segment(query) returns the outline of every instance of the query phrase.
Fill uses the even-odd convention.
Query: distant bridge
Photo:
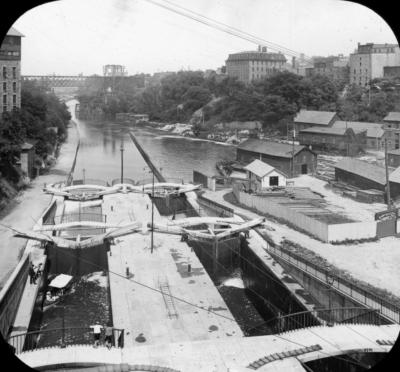
[[[124,82],[134,83],[140,86],[144,86],[144,77],[136,76],[108,76],[94,75],[90,76],[80,75],[22,75],[22,81],[36,81],[38,84],[47,88],[76,87],[87,87],[94,86],[99,89],[105,87],[111,86],[118,89],[118,85]]]

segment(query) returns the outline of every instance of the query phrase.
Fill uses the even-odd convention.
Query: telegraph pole
[[[123,159],[124,145],[123,136],[121,140],[121,145],[120,149],[121,153],[121,185],[123,182]]]
[[[153,173],[152,180],[152,203],[151,222],[151,253],[153,253],[154,242],[154,238],[153,234],[154,230],[154,183],[155,179],[154,170],[152,170],[152,175]]]
[[[295,125],[293,121],[293,125],[292,142],[292,154],[291,171],[291,178],[295,177],[294,176],[294,155],[295,149],[294,145],[295,135]]]
[[[387,209],[390,210],[391,206],[390,191],[389,172],[388,167],[388,163],[387,144],[387,139],[386,137],[384,141],[385,145],[385,165],[386,179],[386,183],[387,201]]]

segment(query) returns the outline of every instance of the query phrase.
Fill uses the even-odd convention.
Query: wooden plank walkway
[[[110,274],[110,288],[114,327],[125,329],[125,346],[169,343],[231,337],[242,337],[243,334],[213,283],[195,254],[185,242],[180,242],[180,236],[154,233],[154,252],[150,251],[150,232],[146,235],[139,233],[116,239],[116,244],[112,245],[108,258]],[[107,215],[107,222],[115,224],[124,224],[134,220],[151,221],[151,202],[148,195],[132,194],[117,194],[104,197],[103,213]],[[168,283],[168,291],[173,296],[183,299],[188,303],[172,298],[167,304],[160,290],[160,283]],[[165,222],[167,218],[160,216],[155,207],[155,222]],[[172,308],[177,316],[170,316]],[[188,263],[191,263],[191,272],[188,272]],[[138,285],[133,281],[141,282],[144,286]],[[129,272],[128,276],[132,280],[127,280],[127,268]]]

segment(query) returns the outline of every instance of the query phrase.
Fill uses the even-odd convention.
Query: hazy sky
[[[124,64],[131,75],[140,72],[175,71],[182,69],[215,69],[223,65],[229,53],[256,49],[256,44],[243,40],[156,6],[145,0],[60,0],[55,2],[42,5],[27,12],[16,21],[14,26],[25,35],[22,44],[22,74],[102,74],[102,66],[106,64]],[[357,42],[397,43],[396,37],[386,22],[373,11],[359,4],[337,0],[167,0],[173,3],[269,41],[308,55],[350,54],[357,46]],[[166,0],[152,0],[161,3]]]

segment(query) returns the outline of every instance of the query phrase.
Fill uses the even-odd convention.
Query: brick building
[[[301,174],[309,174],[314,173],[317,165],[317,155],[305,146],[286,144],[288,143],[280,143],[256,139],[248,139],[240,144],[237,148],[237,153],[236,160],[245,164],[247,164],[257,159],[269,164],[271,166],[291,177],[297,176]],[[292,166],[293,168],[293,175],[292,172]]]
[[[10,111],[14,108],[19,108],[21,105],[21,40],[22,34],[14,28],[12,27],[7,33],[2,42],[0,49],[0,84],[1,94],[0,113],[7,111]]]
[[[379,44],[369,43],[362,45],[359,43],[356,51],[350,55],[349,68],[350,66],[350,84],[355,84],[363,87],[368,85],[372,79],[384,77],[384,66],[400,66],[400,50],[398,44]]]
[[[309,77],[317,75],[321,75],[325,76],[334,82],[345,84],[349,82],[349,59],[342,55],[337,56],[321,57],[314,57],[313,66],[306,68],[306,76]]]
[[[226,62],[226,71],[228,76],[237,77],[239,81],[241,81],[247,84],[254,80],[269,76],[279,71],[283,71],[285,69],[286,57],[281,53],[268,53],[266,47],[259,47],[257,51],[249,51],[231,54],[230,53]]]

